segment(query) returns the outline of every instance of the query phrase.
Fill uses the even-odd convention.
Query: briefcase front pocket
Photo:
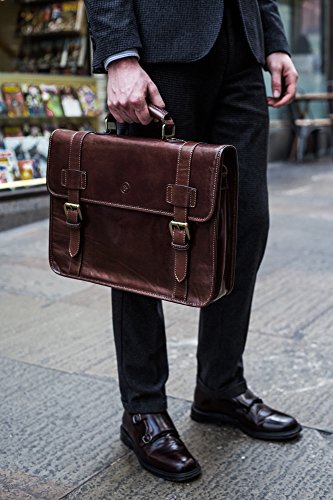
[[[54,131],[50,140],[47,180],[51,197],[50,216],[49,258],[51,267],[56,274],[193,306],[202,307],[231,291],[234,281],[237,211],[237,155],[234,147],[173,140],[168,141],[63,130]]]

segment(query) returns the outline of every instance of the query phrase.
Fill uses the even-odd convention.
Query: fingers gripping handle
[[[162,139],[164,140],[172,138],[175,136],[175,125],[173,120],[167,111],[152,104],[148,104],[148,109],[151,116],[155,119],[159,120],[162,125]],[[116,121],[110,112],[105,118],[106,130],[107,133],[117,133]]]

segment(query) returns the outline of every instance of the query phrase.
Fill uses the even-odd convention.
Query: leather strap
[[[179,300],[185,300],[187,295],[187,284],[188,262],[189,257],[188,252],[190,245],[190,234],[188,226],[188,207],[193,205],[193,188],[189,187],[192,157],[195,149],[199,143],[187,142],[180,147],[178,156],[176,180],[173,190],[175,201],[178,201],[174,205],[174,219],[170,224],[170,228],[172,236],[172,246],[175,252],[174,269],[175,285],[174,283],[173,298]]]
[[[166,413],[157,413],[155,414],[137,414],[133,415],[133,421],[134,426],[143,423],[144,433],[141,438],[140,445],[142,447],[154,441],[163,435],[170,433],[172,433],[174,437],[179,437],[178,433],[171,420]]]
[[[87,173],[81,171],[81,159],[82,147],[84,139],[90,132],[81,131],[74,133],[71,139],[69,155],[68,168],[61,171],[61,181],[64,186],[68,188],[68,201],[64,206],[66,217],[66,224],[69,229],[69,254],[71,258],[70,267],[70,272],[78,276],[80,272],[82,257],[82,252],[80,252],[82,214],[80,204],[80,191],[86,188]]]

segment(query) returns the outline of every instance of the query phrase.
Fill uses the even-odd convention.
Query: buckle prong
[[[189,241],[190,239],[190,235],[189,226],[187,222],[178,222],[173,220],[169,222],[169,229],[172,237],[173,235],[173,229],[176,228],[179,230],[185,230],[186,235]]]

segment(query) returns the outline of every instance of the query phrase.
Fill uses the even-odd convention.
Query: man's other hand
[[[272,82],[272,97],[267,98],[268,105],[277,108],[289,104],[294,98],[296,94],[296,89],[298,77],[298,74],[294,65],[290,57],[286,53],[276,52],[269,55],[266,60],[266,64],[268,69],[271,74]]]
[[[156,86],[145,71],[143,70],[135,57],[127,57],[112,62],[108,67],[107,104],[111,113],[118,123],[140,123],[144,125],[149,124],[152,120],[147,107],[147,102],[163,108],[165,105]]]

